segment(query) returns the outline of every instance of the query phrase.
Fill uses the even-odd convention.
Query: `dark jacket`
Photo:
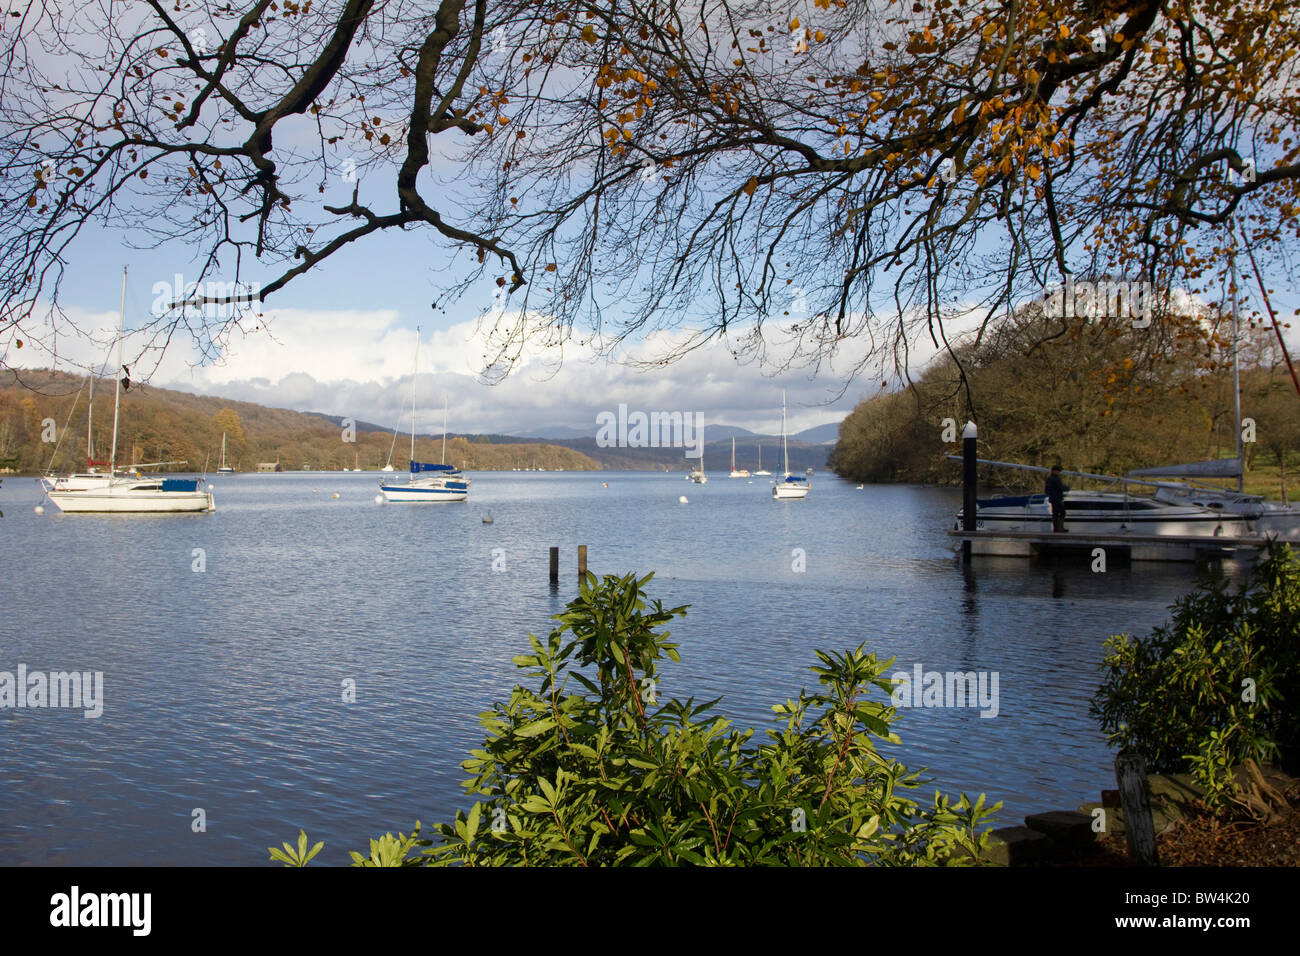
[[[1048,499],[1055,507],[1059,508],[1063,505],[1064,493],[1069,490],[1063,483],[1059,474],[1050,474],[1045,483],[1045,494]]]

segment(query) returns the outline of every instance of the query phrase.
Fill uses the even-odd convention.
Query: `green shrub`
[[[1205,585],[1173,604],[1171,623],[1155,629],[1146,641],[1120,634],[1108,640],[1102,666],[1105,678],[1089,708],[1114,746],[1141,752],[1152,772],[1192,772],[1207,792],[1207,804],[1224,810],[1234,793],[1233,768],[1248,759],[1293,765],[1300,756],[1300,560],[1288,545],[1270,543],[1244,584],[1234,591],[1221,582]]]
[[[660,661],[680,659],[663,626],[686,610],[647,604],[641,589],[651,578],[588,576],[545,643],[530,634],[531,652],[514,660],[536,683],[536,690],[522,686],[480,718],[488,737],[463,765],[472,775],[465,788],[482,798],[422,841],[417,833],[372,840],[370,857],[352,854],[359,865],[765,865],[964,864],[979,858],[988,835],[977,830],[997,808],[936,795],[925,808],[905,794],[920,785],[919,775],[877,751],[876,740],[897,743],[887,662],[859,649],[836,655],[817,651],[819,691],[774,707],[776,726],[756,743],[753,730],[737,730],[707,702],[656,699]]]

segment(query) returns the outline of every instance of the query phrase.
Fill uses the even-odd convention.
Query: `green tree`
[[[546,641],[530,636],[531,651],[514,659],[533,686],[520,686],[481,718],[488,737],[463,765],[472,775],[465,788],[479,800],[421,840],[418,831],[372,840],[369,855],[351,854],[358,865],[917,865],[970,863],[978,859],[986,840],[979,828],[997,808],[936,795],[927,806],[906,795],[921,784],[920,775],[878,751],[877,742],[897,743],[887,670],[892,665],[859,648],[838,654],[817,652],[819,689],[775,705],[774,727],[757,740],[753,729],[737,729],[714,709],[719,701],[659,700],[660,662],[680,659],[664,625],[687,610],[649,602],[642,589],[652,576],[587,576]]]
[[[1287,544],[1271,544],[1239,589],[1231,590],[1222,582],[1210,582],[1174,603],[1171,623],[1155,629],[1145,640],[1121,633],[1108,640],[1102,667],[1104,679],[1089,708],[1114,747],[1142,752],[1151,770],[1162,772],[1192,771],[1207,790],[1209,803],[1223,809],[1234,794],[1232,768],[1248,759],[1260,762],[1275,759],[1293,767],[1300,759],[1300,649],[1300,558]]]

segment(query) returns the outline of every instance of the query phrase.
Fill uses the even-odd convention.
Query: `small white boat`
[[[811,482],[808,477],[792,474],[789,466],[788,443],[786,432],[786,395],[783,390],[782,419],[782,440],[784,460],[784,477],[779,481],[773,483],[772,495],[774,500],[806,498],[811,488]]]
[[[140,475],[134,468],[129,474],[116,470],[116,449],[120,411],[120,398],[124,377],[123,348],[127,270],[123,270],[121,314],[118,337],[118,373],[116,386],[112,446],[108,473],[89,472],[56,478],[48,475],[43,480],[47,489],[46,496],[63,513],[200,513],[215,511],[214,496],[203,488],[200,479]]]
[[[412,416],[410,470],[407,482],[403,483],[394,482],[388,479],[381,480],[380,492],[387,501],[395,503],[421,502],[426,503],[454,502],[467,500],[470,482],[456,467],[445,464],[447,406],[444,400],[444,420],[442,440],[442,462],[438,464],[415,461],[416,403],[415,381],[418,368],[419,331],[417,327],[416,366],[412,383]],[[384,470],[391,471],[391,465]]]
[[[750,472],[746,469],[737,469],[735,458],[735,439],[733,435],[732,441],[731,468],[729,475],[730,478],[750,478]]]
[[[695,469],[688,474],[688,479],[697,484],[706,484],[708,479],[703,467],[703,438],[701,434],[700,447],[700,454],[699,461]]]
[[[64,513],[199,513],[215,511],[213,494],[203,490],[200,479],[153,476],[140,476],[135,478],[115,477],[105,485],[94,487],[55,489],[46,492],[49,499]]]
[[[226,465],[226,433],[223,432],[222,444],[221,461],[219,468],[217,470],[218,474],[235,474],[235,468]]]
[[[767,470],[763,469],[761,459],[761,441],[758,445],[758,469],[754,472],[754,476],[770,476],[771,472]]]

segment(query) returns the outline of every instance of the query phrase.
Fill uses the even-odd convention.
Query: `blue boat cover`
[[[412,460],[410,463],[410,469],[411,473],[426,472],[445,472],[447,473],[459,471],[455,466],[442,464],[424,463]]]
[[[194,492],[198,490],[198,481],[194,479],[164,478],[161,485],[162,492]]]

